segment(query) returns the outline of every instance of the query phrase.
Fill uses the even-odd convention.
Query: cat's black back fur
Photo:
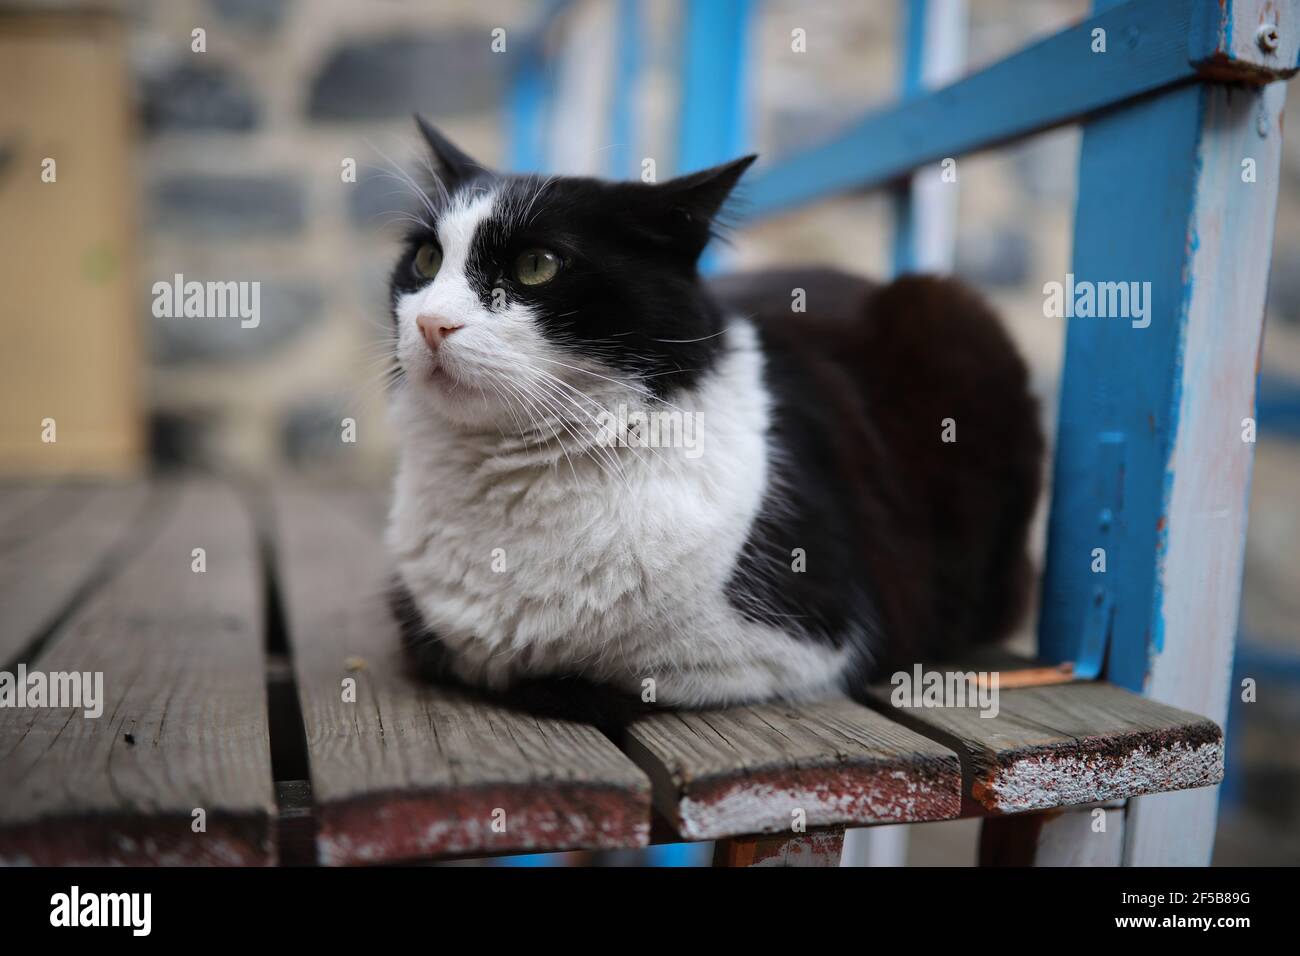
[[[873,621],[856,682],[917,661],[958,657],[964,648],[1001,639],[1023,618],[1035,581],[1026,553],[1026,537],[1038,497],[1044,443],[1025,365],[993,313],[978,296],[958,281],[912,275],[883,286],[831,270],[811,269],[724,277],[712,284],[727,309],[752,317],[760,331],[767,363],[767,384],[775,400],[774,431],[779,482],[772,486],[731,586],[737,608],[771,608],[759,616],[778,626],[783,616],[815,625],[807,633],[837,644],[853,637],[849,623]],[[803,290],[807,312],[792,311],[792,290]],[[803,570],[791,569],[795,548],[804,554]],[[949,418],[955,441],[942,440]]]

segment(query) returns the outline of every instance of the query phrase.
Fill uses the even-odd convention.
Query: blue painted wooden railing
[[[1255,378],[1280,163],[1282,84],[1300,65],[1300,7],[1292,0],[1096,0],[1092,17],[932,92],[906,81],[899,103],[863,117],[826,142],[759,165],[748,185],[748,214],[758,219],[841,193],[898,186],[913,174],[981,150],[998,147],[1068,123],[1082,127],[1072,274],[1076,283],[1150,282],[1149,311],[1140,328],[1125,319],[1071,318],[1067,328],[1039,638],[1041,656],[1074,662],[1081,677],[1098,676],[1225,721],[1241,575],[1251,451],[1241,431],[1255,414]],[[745,45],[754,5],[750,0],[685,0],[675,171],[682,172],[719,162],[745,151]],[[1213,828],[1213,790],[1135,800],[1127,817],[1126,862],[1204,862]],[[545,73],[539,58],[520,58],[514,116],[516,166],[541,166],[539,119]],[[628,102],[637,52],[637,0],[618,0],[620,64],[612,123],[614,142],[627,144],[632,131]],[[925,0],[912,0],[913,24]]]

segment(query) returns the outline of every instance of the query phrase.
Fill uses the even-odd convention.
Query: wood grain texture
[[[640,719],[628,729],[624,750],[648,773],[653,783],[656,808],[686,839],[712,839],[736,835],[789,831],[799,810],[803,810],[806,827],[945,819],[957,815],[960,808],[960,766],[955,753],[849,700],[840,697],[810,704],[739,707],[716,711],[664,713]]]
[[[427,686],[409,677],[400,655],[397,629],[382,598],[390,574],[381,539],[376,495],[297,488],[278,488],[273,495],[275,547],[309,754],[321,862],[337,865],[450,855],[646,845],[649,835],[649,786],[644,776],[598,731],[580,723],[532,717],[451,689]],[[356,681],[355,704],[343,700],[343,680]]]
[[[83,708],[2,708],[0,714],[0,860],[9,863],[64,864],[268,864],[274,862],[272,831],[275,809],[268,738],[263,639],[263,612],[253,528],[234,493],[213,483],[195,483],[163,489],[155,513],[142,527],[143,541],[60,627],[30,668],[45,672],[102,673],[102,716],[86,717]],[[191,553],[198,546],[206,550],[206,572],[193,572]],[[206,832],[192,831],[195,809],[205,811]]]
[[[886,712],[915,729],[955,748],[961,755],[967,796],[975,813],[1015,813],[1124,798],[1134,795],[1207,786],[1223,779],[1223,733],[1214,721],[1155,702],[1103,682],[1080,682],[1053,686],[1016,688],[999,692],[997,716],[985,717],[977,707],[944,706],[913,708],[893,707],[890,687],[872,688],[869,696]]]
[[[39,484],[16,481],[0,481],[0,541],[4,541],[8,534],[10,522],[18,521],[22,516],[36,507],[42,497],[49,493],[52,487],[48,484]]]
[[[148,487],[142,484],[104,485],[51,485],[41,486],[4,485],[0,497],[0,667],[15,660],[33,641],[50,627],[78,593],[105,570],[106,563],[115,548],[123,545],[139,519],[148,497]]]

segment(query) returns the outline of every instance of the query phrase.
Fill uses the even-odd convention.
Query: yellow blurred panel
[[[140,397],[143,337],[133,306],[131,127],[123,35],[118,23],[107,15],[0,15],[0,200],[0,474],[125,473],[143,467],[143,417]]]

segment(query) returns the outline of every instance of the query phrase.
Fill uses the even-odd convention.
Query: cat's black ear
[[[752,155],[651,186],[642,196],[649,203],[641,209],[640,224],[646,236],[656,243],[674,247],[692,257],[698,256],[717,232],[716,223],[720,212],[739,179],[757,157]]]
[[[756,153],[738,159],[670,180],[659,187],[661,193],[670,197],[675,206],[684,211],[694,219],[705,222],[711,221],[718,213],[741,177],[757,158]]]
[[[451,187],[488,171],[487,167],[468,156],[419,114],[415,114],[416,123],[423,137],[431,149],[444,180],[445,185]]]

